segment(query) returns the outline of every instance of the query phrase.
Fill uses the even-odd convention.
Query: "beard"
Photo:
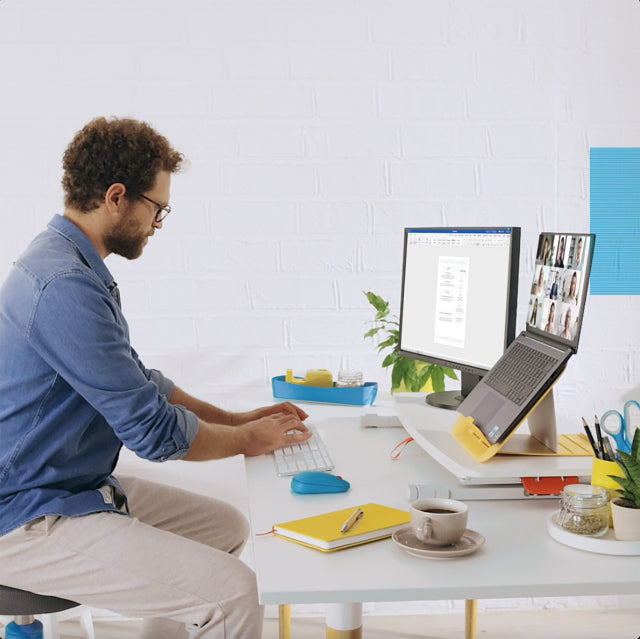
[[[133,214],[132,207],[127,207],[120,221],[114,224],[109,230],[104,238],[104,246],[110,253],[114,253],[130,260],[136,259],[142,254],[144,247],[147,243],[149,234],[144,232],[140,224]]]

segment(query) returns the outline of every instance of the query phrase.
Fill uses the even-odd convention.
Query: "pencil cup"
[[[609,501],[617,496],[617,491],[619,487],[615,480],[611,479],[610,475],[617,476],[624,476],[621,470],[616,462],[594,458],[592,470],[591,485],[600,486],[606,489],[609,495]],[[609,525],[613,526],[611,514],[611,508],[609,504]]]

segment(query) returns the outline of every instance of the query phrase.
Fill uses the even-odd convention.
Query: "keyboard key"
[[[522,404],[543,380],[547,372],[557,360],[551,356],[531,348],[517,341],[501,361],[499,366],[495,367],[487,374],[485,381],[489,386],[518,405]]]
[[[306,470],[318,470],[322,471],[334,469],[334,465],[324,443],[321,439],[316,429],[312,426],[307,426],[312,433],[312,437],[308,440],[285,446],[273,452],[273,457],[275,461],[278,476],[290,476]]]

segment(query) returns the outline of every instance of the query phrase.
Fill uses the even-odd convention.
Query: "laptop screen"
[[[527,329],[577,350],[588,286],[589,276],[594,245],[595,234],[541,233],[539,238],[533,278],[527,314]]]

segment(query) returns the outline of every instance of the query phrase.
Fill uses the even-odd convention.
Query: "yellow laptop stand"
[[[498,453],[505,454],[549,456],[592,456],[593,452],[584,434],[557,436],[553,392],[553,385],[547,391],[502,443],[492,444],[487,440],[484,434],[475,424],[473,417],[461,415],[453,427],[452,433],[455,439],[479,462],[486,462]],[[516,430],[528,419],[530,434],[516,434]]]
[[[533,438],[547,448],[548,453],[557,453],[557,438],[555,426],[555,413],[553,401],[552,385],[521,421],[501,443],[491,444],[480,429],[475,425],[473,417],[461,415],[453,427],[452,434],[474,458],[480,462],[487,461],[496,455],[514,435],[516,431],[528,417],[534,422],[530,424],[531,436],[523,435],[529,439]],[[539,406],[546,417],[545,424],[540,424],[537,433],[535,417]]]
[[[492,445],[486,438],[483,432],[475,425],[473,417],[468,417],[461,415],[456,422],[453,428],[452,433],[455,439],[479,462],[484,462],[495,456],[502,446],[502,444],[496,444]]]

